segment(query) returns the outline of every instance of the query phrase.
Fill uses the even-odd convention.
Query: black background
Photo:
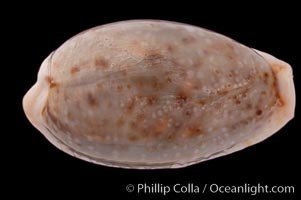
[[[221,199],[228,197],[235,199],[296,199],[300,191],[300,142],[298,138],[300,124],[297,104],[296,117],[272,137],[256,145],[230,155],[181,169],[147,170],[120,169],[95,165],[72,157],[55,148],[29,123],[23,112],[21,102],[24,94],[35,83],[38,70],[41,63],[48,55],[65,41],[74,35],[84,30],[101,24],[130,19],[160,19],[187,23],[206,28],[230,37],[246,45],[269,53],[293,65],[295,86],[297,94],[300,89],[300,49],[300,32],[298,28],[300,24],[300,16],[294,5],[270,5],[266,6],[253,2],[230,6],[222,5],[216,2],[212,5],[192,5],[187,2],[172,3],[168,6],[164,6],[160,3],[148,2],[142,2],[134,4],[122,4],[115,2],[111,6],[101,4],[85,6],[78,4],[75,9],[74,2],[64,7],[58,3],[49,7],[49,5],[31,6],[19,5],[19,9],[14,12],[18,15],[17,20],[11,21],[12,31],[16,44],[14,52],[18,55],[14,61],[17,72],[15,83],[16,89],[16,108],[14,130],[10,140],[15,142],[4,144],[10,146],[9,150],[5,153],[8,157],[8,173],[10,182],[9,187],[15,189],[12,195],[20,194],[24,197],[35,197],[52,196],[58,198],[63,195],[70,198],[81,195],[92,196],[96,199],[106,199],[105,195],[133,199],[143,199],[149,195],[126,192],[125,186],[130,183],[135,185],[139,183],[159,183],[168,185],[192,183],[199,185],[215,183],[222,185],[260,184],[277,185],[295,185],[295,194],[259,195],[255,196],[245,195],[197,194],[173,195],[178,199]],[[166,199],[160,194],[156,194],[154,199]]]

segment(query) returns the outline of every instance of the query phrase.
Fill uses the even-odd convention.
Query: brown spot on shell
[[[53,88],[58,86],[59,85],[55,82],[53,82],[50,84],[50,88]],[[57,91],[58,91],[58,90],[57,89]]]
[[[176,138],[176,134],[174,133],[170,133],[166,138],[166,140],[171,141],[175,139]]]
[[[229,89],[225,88],[226,89],[218,90],[217,93],[221,95],[226,95],[229,91]]]
[[[161,63],[164,58],[164,57],[160,52],[156,51],[149,51],[151,52],[147,52],[144,57],[144,61],[146,65],[151,66],[152,66],[152,67],[156,65],[161,64]]]
[[[232,54],[228,54],[227,56],[229,60],[234,60],[234,55]]]
[[[191,126],[183,132],[183,136],[186,137],[191,137],[198,136],[198,135],[202,134],[202,132],[200,126],[201,125],[196,124],[192,126]]]
[[[106,140],[106,137],[104,135],[94,134],[96,133],[92,134],[85,134],[84,136],[88,139],[93,141],[97,141],[102,142]]]
[[[128,140],[133,141],[131,142],[136,141],[140,138],[136,135],[134,134],[133,134],[128,134]]]
[[[154,52],[147,53],[145,57],[146,60],[151,60],[162,59],[163,57],[163,55],[161,53],[157,52],[154,51]]]
[[[263,78],[265,84],[268,85],[269,74],[266,72],[265,71]]]
[[[172,83],[172,79],[169,77],[167,77],[167,83]]]
[[[102,83],[97,83],[96,86],[98,89],[102,88],[103,84],[102,86]]]
[[[118,85],[117,88],[117,89],[118,92],[122,92],[123,88],[123,86],[122,85]]]
[[[157,79],[153,81],[152,84],[152,85],[154,89],[158,89],[158,90],[163,88],[164,85],[161,83],[157,80]]]
[[[72,67],[70,71],[71,74],[73,75],[80,71],[80,69],[79,68],[75,66],[76,67]]]
[[[127,103],[126,108],[128,112],[132,112],[134,108],[135,104],[135,100],[133,98]]]
[[[122,116],[118,118],[116,123],[117,127],[120,127],[124,125],[125,121],[123,117]]]
[[[174,52],[174,46],[171,44],[167,44],[166,47],[167,51],[170,53]]]
[[[177,95],[176,99],[179,104],[182,105],[187,102],[188,97],[186,92],[184,91],[180,91]]]
[[[95,66],[100,69],[107,68],[108,66],[108,62],[103,58],[96,58],[94,62]]]
[[[94,95],[89,92],[87,95],[87,100],[88,104],[92,107],[94,107],[98,106],[98,102],[97,99],[93,96]]]
[[[154,96],[149,96],[148,95],[147,100],[148,105],[153,105],[157,100],[158,99]]]
[[[262,114],[262,110],[260,109],[259,108],[256,112],[256,115],[260,116]]]
[[[154,124],[154,125],[152,129],[151,128],[152,135],[156,137],[157,136],[163,132],[168,128],[168,117],[164,117],[160,119]]]
[[[52,88],[59,86],[58,85],[58,83],[54,82],[53,78],[49,76],[46,76],[45,79],[49,84],[49,87]]]
[[[238,95],[234,95],[236,96],[233,96],[233,101],[234,99],[235,104],[240,104],[241,102],[241,100]]]
[[[180,40],[185,44],[190,44],[194,43],[196,39],[194,37],[190,36],[185,36],[187,37],[184,37]]]
[[[266,78],[270,77],[269,76],[269,75],[266,71],[264,74],[265,79]]]
[[[196,103],[200,106],[203,106],[207,103],[203,100],[198,100]]]
[[[242,92],[242,97],[245,98],[247,97],[248,90],[246,90]]]
[[[49,76],[46,76],[45,79],[50,85],[53,80],[53,78]]]
[[[236,99],[235,102],[236,104],[240,104],[242,102],[238,99]]]
[[[192,111],[190,110],[186,110],[185,113],[186,116],[189,117],[192,115]]]
[[[163,139],[166,135],[164,134],[166,130],[168,127],[168,117],[164,117],[154,122],[151,126],[147,128],[143,128],[141,131],[142,137],[140,138],[150,139],[155,138],[159,138],[157,137],[162,136]]]
[[[217,75],[219,75],[221,73],[220,70],[216,69],[214,69],[213,72]]]

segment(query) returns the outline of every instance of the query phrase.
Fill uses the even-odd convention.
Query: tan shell
[[[193,26],[173,22],[146,20],[135,20],[115,23],[97,27],[81,33],[70,39],[44,60],[39,72],[37,83],[28,91],[23,100],[23,106],[28,119],[54,145],[67,153],[84,160],[103,165],[127,168],[172,168],[183,167],[237,151],[266,139],[282,127],[294,116],[295,94],[291,66],[267,54],[249,48],[219,34]]]

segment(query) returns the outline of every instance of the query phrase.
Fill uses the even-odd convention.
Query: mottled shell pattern
[[[291,66],[265,53],[251,49],[222,35],[197,27],[174,22],[147,20],[133,20],[114,23],[89,29],[71,38],[47,57],[41,66],[36,84],[28,91],[23,100],[23,105],[26,115],[32,124],[55,146],[67,153],[84,160],[103,165],[127,168],[174,168],[183,167],[234,152],[264,140],[282,127],[294,116],[295,94]]]

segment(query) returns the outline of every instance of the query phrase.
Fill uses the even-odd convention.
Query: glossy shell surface
[[[23,100],[24,111],[32,124],[55,146],[71,155],[97,164],[127,168],[172,168],[183,167],[234,152],[264,140],[285,125],[294,116],[295,96],[291,67],[287,64],[267,54],[252,49],[222,35],[197,27],[173,22],[146,20],[133,20],[104,25],[87,30],[71,38],[47,57],[41,66],[36,84],[28,91]]]

